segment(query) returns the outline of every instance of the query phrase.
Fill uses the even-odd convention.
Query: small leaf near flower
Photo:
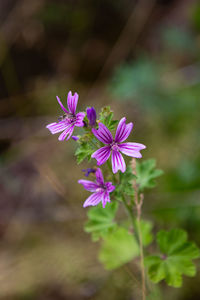
[[[114,130],[116,125],[118,122],[117,120],[113,120],[113,113],[110,108],[109,106],[102,108],[101,112],[100,113],[100,119],[99,117],[100,122],[102,122],[108,129],[112,131],[113,130]]]
[[[137,179],[136,181],[139,186],[139,190],[142,191],[146,188],[153,188],[156,184],[155,179],[163,174],[163,171],[155,168],[156,166],[156,162],[154,159],[150,159],[140,163],[138,162],[137,161],[136,167]]]
[[[106,207],[104,208],[100,205],[90,208],[88,212],[88,222],[86,223],[84,228],[86,232],[91,233],[93,241],[97,241],[101,237],[102,237],[116,227],[116,224],[114,220],[115,215],[118,207],[118,203],[116,202],[110,202],[112,203],[107,203]]]

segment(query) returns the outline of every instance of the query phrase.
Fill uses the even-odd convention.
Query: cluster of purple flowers
[[[140,158],[142,157],[140,151],[146,148],[144,144],[130,142],[124,143],[124,141],[128,138],[133,127],[133,123],[126,124],[126,119],[125,117],[120,120],[116,132],[114,139],[109,129],[101,122],[96,122],[97,117],[95,109],[92,107],[86,109],[87,117],[89,125],[93,134],[104,146],[100,148],[92,154],[92,158],[96,158],[98,167],[103,164],[109,159],[111,155],[112,170],[115,175],[119,170],[124,173],[126,169],[126,165],[123,157],[121,153],[131,157]],[[78,100],[78,95],[76,92],[73,96],[70,90],[68,94],[67,101],[68,111],[63,105],[58,96],[57,100],[64,112],[57,123],[55,122],[46,126],[52,134],[62,132],[58,138],[60,141],[67,140],[71,137],[75,140],[77,140],[78,136],[72,136],[75,126],[82,127],[86,125],[84,121],[85,113],[83,112],[76,113],[76,111]],[[111,201],[109,195],[115,188],[111,182],[104,182],[102,171],[98,168],[96,169],[98,170],[90,169],[94,171],[86,171],[86,176],[95,172],[96,177],[96,181],[94,182],[87,180],[79,180],[79,183],[83,185],[85,189],[93,193],[86,200],[83,205],[84,207],[89,206],[96,206],[100,201],[105,208],[106,203]]]

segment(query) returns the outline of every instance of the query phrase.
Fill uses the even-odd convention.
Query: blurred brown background
[[[135,126],[132,135],[133,140],[144,143],[147,147],[143,158],[155,157],[159,168],[163,169],[165,173],[159,181],[158,187],[145,195],[144,216],[156,221],[155,229],[182,226],[196,242],[200,243],[200,208],[199,204],[200,160],[199,118],[200,98],[200,2],[193,0],[65,0],[0,0],[0,129],[0,300],[50,300],[79,299],[112,300],[139,299],[140,292],[137,284],[125,267],[108,273],[98,261],[98,245],[91,242],[90,237],[83,229],[87,210],[82,208],[82,204],[87,194],[76,181],[84,176],[81,170],[88,165],[76,166],[74,152],[76,145],[75,141],[59,142],[56,136],[51,136],[45,126],[57,119],[61,112],[55,96],[59,95],[65,104],[68,90],[79,92],[79,111],[84,110],[86,106],[92,105],[99,109],[104,105],[111,105],[117,119],[127,115],[128,121],[133,121]],[[184,288],[176,289],[168,288],[162,283],[153,300],[177,299],[184,300],[200,299],[199,273],[195,279],[184,279]],[[130,265],[130,269],[134,270],[134,266]]]

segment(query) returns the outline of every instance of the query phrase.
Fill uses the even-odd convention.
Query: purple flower
[[[95,126],[96,122],[96,111],[92,106],[91,108],[87,108],[86,113],[87,111],[87,116],[89,121],[89,125],[91,126]]]
[[[50,131],[53,134],[63,131],[60,135],[58,139],[59,141],[63,141],[64,139],[68,140],[71,136],[73,132],[75,126],[79,127],[83,127],[84,125],[83,120],[85,116],[85,112],[80,112],[76,114],[76,109],[78,101],[78,95],[76,92],[73,96],[71,92],[71,90],[68,94],[67,100],[68,110],[64,107],[58,96],[56,98],[61,107],[64,112],[64,115],[59,118],[59,122],[57,123],[55,122],[50,124],[46,126]]]
[[[95,169],[91,168],[86,168],[88,169],[83,169],[82,172],[86,173],[83,175],[87,177],[91,174],[89,173],[94,173],[97,171]]]
[[[137,143],[121,143],[128,138],[133,127],[133,123],[126,124],[126,119],[125,117],[120,120],[117,128],[115,138],[113,139],[112,135],[108,128],[102,123],[99,123],[99,127],[98,130],[93,128],[92,131],[96,138],[106,145],[98,150],[92,154],[92,158],[95,158],[97,161],[97,165],[101,165],[105,163],[109,158],[112,152],[111,160],[112,162],[112,167],[113,173],[117,173],[119,169],[120,170],[125,173],[126,167],[125,162],[123,157],[120,152],[126,155],[137,158],[141,158],[142,156],[140,150],[147,148],[145,145]]]
[[[112,182],[104,182],[103,174],[102,173],[100,169],[98,168],[96,171],[96,182],[94,182],[86,180],[79,180],[78,183],[82,184],[84,188],[92,193],[86,200],[83,205],[83,207],[91,206],[95,206],[100,202],[102,201],[102,206],[105,207],[106,203],[109,202],[110,202],[110,198],[109,193],[111,193],[115,188],[116,187],[112,185]]]

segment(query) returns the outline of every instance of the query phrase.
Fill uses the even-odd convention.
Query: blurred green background
[[[69,90],[79,93],[79,111],[92,104],[98,109],[104,105],[110,105],[115,114],[115,118],[127,117],[128,121],[135,122],[131,140],[147,144],[147,150],[143,152],[144,159],[156,157],[158,168],[164,169],[164,175],[159,179],[157,188],[145,194],[143,217],[155,221],[155,231],[162,228],[182,227],[188,231],[190,238],[200,245],[200,140],[199,136],[200,110],[200,2],[195,0],[62,0],[0,0],[0,7],[0,129],[0,300],[62,300],[66,299],[125,300],[140,298],[140,291],[136,280],[130,275],[130,271],[134,271],[134,262],[127,267],[110,272],[105,271],[98,261],[98,244],[91,243],[90,236],[83,231],[87,210],[81,207],[88,193],[78,185],[77,180],[84,177],[81,171],[87,164],[76,166],[74,154],[76,143],[72,141],[62,143],[45,128],[47,124],[55,121],[61,112],[55,96],[59,95],[66,104],[66,96]],[[200,271],[195,278],[184,279],[184,286],[180,289],[172,289],[161,283],[158,287],[152,300],[200,300]]]

